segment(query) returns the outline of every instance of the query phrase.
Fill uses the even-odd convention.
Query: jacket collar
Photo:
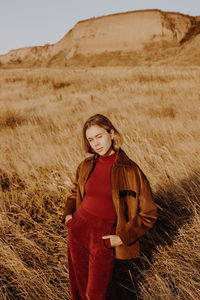
[[[113,164],[116,165],[123,166],[132,167],[132,162],[126,154],[120,147],[118,151],[117,150],[117,155],[116,162]],[[90,156],[86,158],[86,161],[91,161],[92,163],[96,162],[96,161],[100,155],[96,154],[92,155],[94,156]]]

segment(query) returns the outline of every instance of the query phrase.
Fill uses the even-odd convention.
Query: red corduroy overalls
[[[115,254],[115,250],[111,247],[109,239],[102,239],[102,236],[106,235],[115,234],[116,226],[112,221],[95,216],[86,211],[85,209],[80,206],[73,216],[66,224],[68,231],[68,264],[70,284],[71,300],[83,300],[87,299],[94,300],[105,300],[108,286],[111,278],[114,264]]]

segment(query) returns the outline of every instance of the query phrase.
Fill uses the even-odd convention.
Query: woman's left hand
[[[119,246],[123,243],[122,242],[119,236],[117,235],[109,235],[101,237],[104,239],[108,239],[109,237],[110,241],[111,247]]]

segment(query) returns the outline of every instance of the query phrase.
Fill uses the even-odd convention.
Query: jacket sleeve
[[[118,234],[120,237],[122,241],[125,246],[128,246],[132,244],[137,240],[149,229],[153,226],[157,219],[157,209],[154,201],[152,195],[151,189],[148,181],[144,174],[143,174],[141,170],[138,170],[139,182],[139,189],[138,198],[139,212],[123,226],[122,226],[118,232]]]
[[[77,195],[78,181],[80,169],[81,164],[77,167],[75,179],[73,183],[73,186],[69,195],[66,200],[63,216],[62,214],[62,223],[65,223],[65,217],[70,214],[71,214],[72,216],[76,209],[76,199]]]

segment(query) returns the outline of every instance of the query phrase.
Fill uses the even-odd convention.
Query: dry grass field
[[[77,165],[85,156],[82,149],[81,130],[84,122],[91,114],[102,113],[111,119],[123,136],[123,148],[127,153],[142,169],[150,181],[158,209],[159,218],[155,226],[142,240],[142,254],[144,266],[141,270],[140,289],[144,300],[166,300],[199,299],[200,289],[200,209],[199,201],[200,189],[200,168],[199,164],[200,140],[200,67],[179,67],[166,65],[154,67],[113,67],[33,69],[0,70],[0,250],[0,299],[43,299],[54,300],[69,299],[67,260],[67,233],[60,220],[66,197],[71,187]],[[122,288],[131,290],[133,286],[129,285]]]

